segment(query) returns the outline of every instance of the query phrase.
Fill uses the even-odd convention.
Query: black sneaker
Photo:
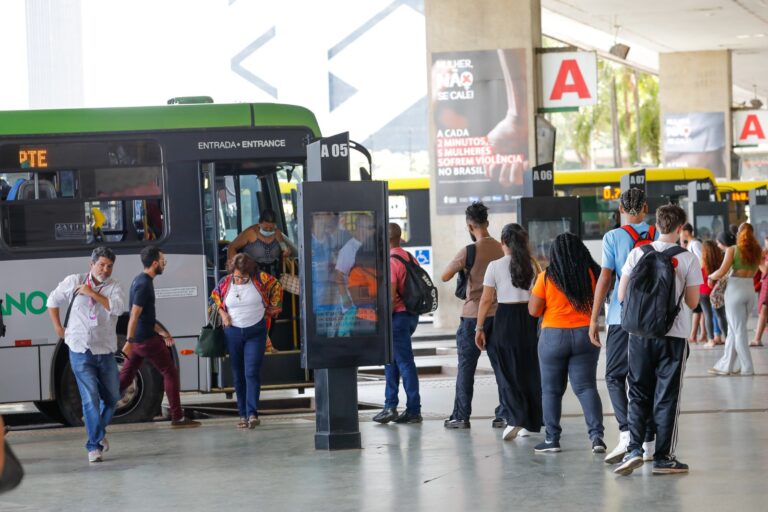
[[[506,421],[504,418],[496,417],[492,420],[491,424],[492,428],[505,428],[507,425]]]
[[[614,469],[614,473],[624,476],[630,475],[633,471],[643,465],[643,451],[636,449],[629,452],[627,452],[619,466]]]
[[[469,420],[453,419],[449,418],[444,421],[444,427],[450,429],[469,429],[471,426]]]
[[[600,454],[605,453],[607,448],[605,444],[602,439],[603,438],[596,437],[592,442],[592,452],[595,454]]]
[[[689,469],[688,465],[678,461],[672,457],[668,457],[663,459],[654,460],[652,474],[667,474],[689,473]]]
[[[398,418],[398,414],[396,408],[385,408],[379,413],[373,417],[373,421],[383,424],[385,424],[395,420]]]
[[[558,440],[545,440],[545,441],[535,446],[534,450],[536,453],[557,452],[561,451],[560,445]]]
[[[411,424],[422,423],[423,419],[421,414],[413,414],[406,411],[399,416],[394,420],[395,423],[402,424]]]

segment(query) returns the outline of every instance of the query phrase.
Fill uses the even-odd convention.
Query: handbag
[[[456,285],[455,296],[460,299],[465,300],[468,298],[467,288],[469,279],[469,274],[474,264],[476,253],[476,247],[474,243],[466,246],[466,256],[464,268],[458,272]]]
[[[300,295],[300,280],[296,272],[294,261],[288,258],[283,258],[283,271],[279,279],[284,291],[295,295]]]
[[[195,351],[198,356],[210,358],[219,357],[224,357],[227,353],[224,331],[218,311],[218,307],[210,305],[209,321],[206,325],[202,327],[200,333]]]
[[[724,305],[724,296],[728,281],[728,275],[715,282],[717,283],[712,287],[710,294],[710,300],[711,304],[714,309],[721,309]]]
[[[4,462],[2,470],[2,474],[0,474],[0,494],[11,490],[19,485],[24,476],[24,472],[20,462],[11,449],[7,441],[3,441],[4,458]]]

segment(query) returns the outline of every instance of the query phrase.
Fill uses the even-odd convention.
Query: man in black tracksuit
[[[699,300],[699,287],[702,282],[701,268],[698,259],[690,251],[685,251],[672,258],[675,269],[675,297],[683,296],[684,302],[671,328],[663,338],[646,338],[630,335],[628,346],[629,371],[628,378],[628,395],[629,399],[628,416],[630,440],[624,459],[615,470],[616,474],[627,475],[643,464],[643,444],[648,416],[652,415],[656,424],[656,441],[653,468],[653,474],[687,473],[688,465],[676,460],[674,452],[678,434],[679,401],[685,365],[689,352],[686,340],[691,328],[691,310],[697,307]],[[659,240],[650,244],[654,249],[661,252],[676,246],[682,228],[686,221],[686,213],[677,205],[665,205],[656,210],[656,226],[660,233]],[[636,248],[629,255],[623,268],[618,293],[620,302],[624,302],[627,295],[630,276],[643,254],[642,248]]]

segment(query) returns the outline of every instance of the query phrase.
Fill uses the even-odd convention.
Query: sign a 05
[[[753,110],[749,111],[737,111],[733,113],[734,145],[752,145],[768,143],[768,130],[768,110]]]
[[[548,109],[586,106],[595,104],[597,100],[597,65],[596,54],[591,52],[554,52],[541,54],[542,84],[542,93],[543,107]]]

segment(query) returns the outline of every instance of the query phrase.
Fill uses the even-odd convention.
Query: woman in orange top
[[[580,239],[572,233],[563,233],[556,238],[550,250],[548,269],[538,275],[529,303],[529,311],[532,316],[543,317],[538,349],[541,377],[543,413],[546,430],[546,440],[535,447],[536,452],[561,452],[559,440],[561,432],[560,421],[563,395],[569,378],[583,410],[591,441],[593,453],[604,453],[606,448],[603,439],[604,431],[601,400],[597,390],[596,374],[600,348],[599,342],[593,343],[588,335],[596,280],[600,269]]]

